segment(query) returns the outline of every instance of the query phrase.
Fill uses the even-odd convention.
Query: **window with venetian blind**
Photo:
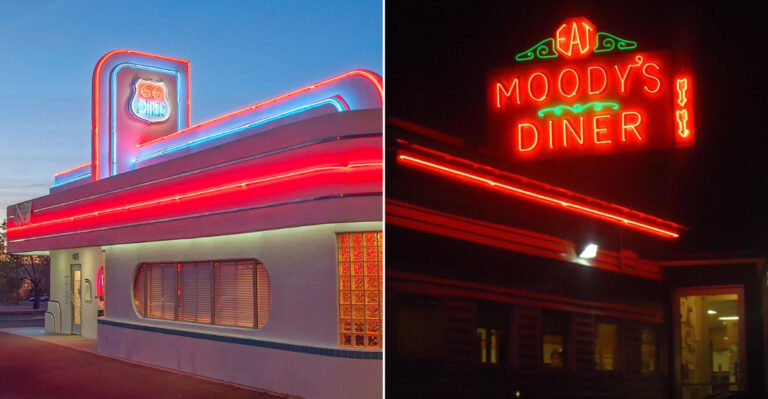
[[[261,328],[266,324],[271,312],[271,288],[268,274],[263,264],[253,260],[237,260],[233,261],[217,261],[143,264],[139,266],[134,283],[134,297],[136,308],[143,317],[212,324]]]
[[[364,348],[380,349],[382,342],[382,307],[381,303],[383,275],[382,270],[383,249],[382,248],[382,232],[358,232],[354,233],[337,233],[339,282],[340,342],[341,346]]]

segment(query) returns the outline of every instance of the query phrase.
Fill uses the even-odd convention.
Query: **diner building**
[[[50,300],[44,324],[47,334],[73,334],[96,339],[99,353],[283,394],[312,398],[380,398],[382,375],[382,77],[367,70],[353,70],[195,125],[190,124],[190,72],[188,60],[117,49],[97,61],[93,76],[92,160],[56,175],[48,195],[8,207],[9,252],[44,254],[51,256]]]
[[[768,300],[765,260],[762,253],[710,252],[686,240],[701,223],[686,226],[696,205],[682,190],[703,172],[692,167],[701,151],[697,142],[713,131],[699,125],[699,88],[706,85],[684,52],[674,49],[647,49],[640,37],[627,37],[611,19],[564,18],[545,26],[552,16],[520,15],[508,10],[444,13],[432,20],[408,6],[408,14],[422,19],[423,26],[388,30],[387,44],[419,59],[387,57],[389,79],[386,130],[386,194],[387,266],[386,278],[387,394],[399,398],[654,398],[701,399],[737,392],[763,398],[766,391],[766,312]],[[524,35],[518,25],[490,23],[508,19],[523,23],[532,32]],[[430,38],[430,48],[421,47],[420,31]],[[393,17],[405,15],[405,7],[392,6]]]

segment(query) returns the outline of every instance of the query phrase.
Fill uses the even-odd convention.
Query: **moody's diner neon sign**
[[[585,17],[567,19],[554,31],[555,35],[516,55],[516,66],[492,71],[489,75],[488,89],[489,124],[495,145],[514,160],[532,160],[692,146],[694,142],[693,82],[687,61],[678,55],[660,51],[637,52],[637,43],[599,30]]]

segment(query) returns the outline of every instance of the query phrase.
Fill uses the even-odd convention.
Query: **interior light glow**
[[[593,206],[548,194],[540,193],[521,185],[484,176],[474,171],[465,171],[455,167],[435,162],[414,156],[400,153],[397,158],[399,162],[457,179],[468,181],[515,196],[535,201],[550,206],[599,219],[629,228],[669,239],[675,239],[679,237],[679,233],[665,228],[655,226],[647,222],[642,222],[610,211],[598,209]],[[681,227],[657,218],[649,217],[660,221],[665,224]]]
[[[717,312],[713,310],[709,309],[711,310],[707,310],[707,313],[711,315],[713,314],[717,314]]]
[[[737,320],[740,318],[737,316],[725,316],[721,317],[718,317],[718,320],[727,321],[733,320]]]
[[[579,258],[586,259],[590,259],[596,257],[598,248],[598,245],[592,243],[588,243],[590,244],[586,245],[579,255]]]

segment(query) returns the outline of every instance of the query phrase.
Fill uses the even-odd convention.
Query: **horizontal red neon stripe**
[[[157,142],[169,139],[185,133],[191,130],[224,120],[258,108],[304,92],[306,92],[321,86],[329,84],[349,76],[360,75],[372,82],[376,87],[383,100],[383,87],[381,82],[376,76],[369,72],[364,70],[354,70],[349,72],[336,76],[314,84],[301,88],[279,96],[250,106],[215,118],[198,124],[168,135],[142,143],[137,145],[138,148]]]
[[[85,168],[91,165],[91,162],[88,162],[69,169],[55,174],[54,177],[58,177],[69,173],[77,170]]]
[[[520,197],[572,212],[586,215],[665,238],[675,239],[679,237],[679,233],[628,218],[571,201],[535,192],[522,186],[516,186],[511,183],[492,179],[478,174],[466,172],[451,166],[442,165],[428,160],[409,155],[399,154],[397,161],[431,171],[440,173],[455,178],[466,179],[490,188]]]
[[[31,228],[44,226],[61,223],[71,223],[79,219],[96,216],[143,207],[176,201],[238,188],[245,188],[250,185],[258,184],[319,172],[367,167],[381,167],[383,162],[368,162],[345,165],[343,166],[327,166],[310,168],[297,171],[269,177],[250,180],[237,183],[224,185],[204,190],[196,191],[184,194],[175,195],[149,201],[139,202],[118,207],[85,213],[47,221],[14,227],[8,227],[8,232],[11,233]]]

